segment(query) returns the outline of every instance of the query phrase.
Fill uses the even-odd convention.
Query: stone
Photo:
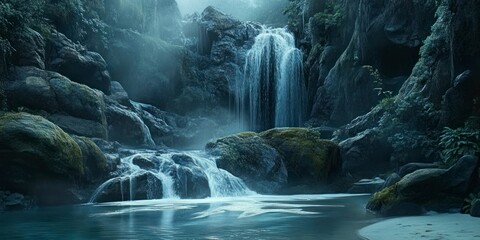
[[[59,73],[78,83],[84,84],[90,87],[100,90],[106,94],[110,94],[110,76],[107,70],[107,65],[102,56],[98,53],[89,51],[80,45],[74,43],[63,34],[55,31],[50,35],[49,44],[52,50],[50,60],[47,65],[48,69]]]
[[[156,165],[155,163],[148,159],[140,155],[135,157],[132,160],[132,164],[136,165],[142,169],[147,170],[151,170],[155,169]]]
[[[175,185],[174,187],[177,194],[182,198],[199,199],[206,198],[211,196],[208,179],[206,175],[202,170],[197,167],[186,167],[180,166],[175,168],[171,173],[175,180]]]
[[[45,69],[45,47],[46,45],[44,39],[41,34],[32,29],[27,28],[21,36],[16,37],[12,43],[12,47],[16,50],[13,53],[12,60],[15,65],[20,66],[31,66],[36,67],[41,69]]]
[[[25,113],[2,113],[0,117],[0,188],[22,193],[29,194],[36,198],[40,205],[44,205],[66,203],[71,203],[74,201],[68,189],[74,185],[76,179],[84,174],[84,169],[81,149],[73,139],[57,126],[43,118]]]
[[[163,188],[161,180],[157,176],[150,172],[140,172],[130,177],[120,177],[114,178],[110,180],[102,191],[98,193],[96,200],[98,203],[107,202],[123,201],[136,200],[159,199],[163,198]]]
[[[378,130],[374,129],[369,129],[364,131],[356,136],[343,141],[339,144],[342,152],[343,162],[343,171],[346,173],[359,178],[369,178],[377,175],[389,170],[391,166],[389,161],[392,150],[392,148],[384,138],[383,140]]]
[[[473,175],[478,165],[478,158],[474,156],[464,156],[448,169],[421,169],[409,174],[404,177],[397,183],[379,192],[375,193],[367,205],[367,208],[373,211],[377,211],[385,215],[401,215],[408,214],[415,212],[419,209],[442,211],[452,208],[460,208],[466,195],[471,187]]]
[[[94,183],[98,183],[104,180],[109,174],[111,170],[108,165],[107,160],[104,154],[96,144],[90,139],[84,137],[72,136],[73,140],[78,144],[81,150],[83,160],[84,172],[82,177],[84,182],[90,184]]]
[[[398,174],[401,177],[403,177],[418,170],[423,169],[435,169],[439,168],[438,164],[432,163],[410,163],[401,167]]]

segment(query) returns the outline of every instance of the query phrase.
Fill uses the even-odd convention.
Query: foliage
[[[321,12],[315,14],[313,18],[311,27],[315,29],[319,36],[329,36],[333,30],[339,28],[343,23],[345,19],[345,12],[344,7],[341,1],[335,0],[326,0],[326,8]],[[328,39],[323,38],[321,42],[323,44]]]
[[[465,155],[475,154],[480,152],[480,131],[477,129],[465,128],[461,128],[453,129],[446,127],[443,131],[440,137],[440,146],[442,149],[442,159],[443,163],[447,166],[451,166],[459,159]]]
[[[287,7],[284,11],[283,14],[287,16],[288,22],[288,28],[293,32],[301,32],[304,26],[303,25],[303,18],[304,6],[301,1],[295,0],[290,0],[290,1]]]
[[[480,193],[474,194],[475,193],[471,193],[464,201],[464,203],[462,208],[462,212],[467,214],[470,213],[471,213],[471,209],[474,202],[480,200]]]
[[[385,98],[391,98],[393,97],[393,93],[392,91],[384,90],[383,85],[383,79],[378,69],[370,65],[364,65],[363,68],[367,70],[373,78],[374,79],[373,82],[374,89],[373,90],[378,94],[376,95],[381,96]]]

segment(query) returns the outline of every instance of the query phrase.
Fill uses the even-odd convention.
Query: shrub
[[[440,137],[440,146],[442,149],[442,162],[447,166],[451,166],[459,159],[465,155],[475,154],[480,152],[480,131],[477,129],[467,128],[469,127],[453,129],[446,127],[443,131]]]

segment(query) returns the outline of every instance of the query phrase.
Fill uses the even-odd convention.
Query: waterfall
[[[276,127],[288,127],[299,126],[303,123],[306,107],[306,90],[303,73],[303,55],[301,51],[295,47],[295,40],[293,35],[283,28],[272,29],[266,28],[255,38],[255,43],[247,53],[243,77],[236,85],[236,111],[239,115],[240,120],[247,121],[250,130],[260,131]]]
[[[149,199],[170,198],[174,199],[179,198],[181,194],[178,190],[178,185],[186,184],[184,178],[182,183],[181,175],[178,174],[179,169],[182,168],[193,174],[197,173],[206,176],[211,197],[243,196],[255,194],[255,192],[249,190],[242,180],[236,177],[224,170],[218,168],[214,158],[201,151],[177,152],[160,153],[150,150],[131,150],[135,154],[121,158],[121,162],[115,177],[108,180],[98,187],[90,199],[90,203],[95,203],[100,196],[109,192],[109,188],[115,188],[114,183],[119,185],[120,197],[115,198],[115,201],[132,200],[141,200],[136,194],[139,189],[147,189],[144,198]],[[138,178],[147,173],[149,177],[146,182],[139,183]],[[179,162],[175,160],[175,156],[182,156],[182,160]],[[141,163],[135,162],[135,159],[143,159]],[[144,166],[151,164],[150,168]]]

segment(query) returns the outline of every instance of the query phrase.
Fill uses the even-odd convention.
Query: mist
[[[208,6],[212,6],[238,19],[246,21],[254,21],[269,25],[278,26],[282,26],[286,24],[286,18],[282,13],[288,3],[288,0],[194,0],[196,1],[188,0],[177,0],[178,5],[182,15],[194,14],[195,12],[200,13]]]

